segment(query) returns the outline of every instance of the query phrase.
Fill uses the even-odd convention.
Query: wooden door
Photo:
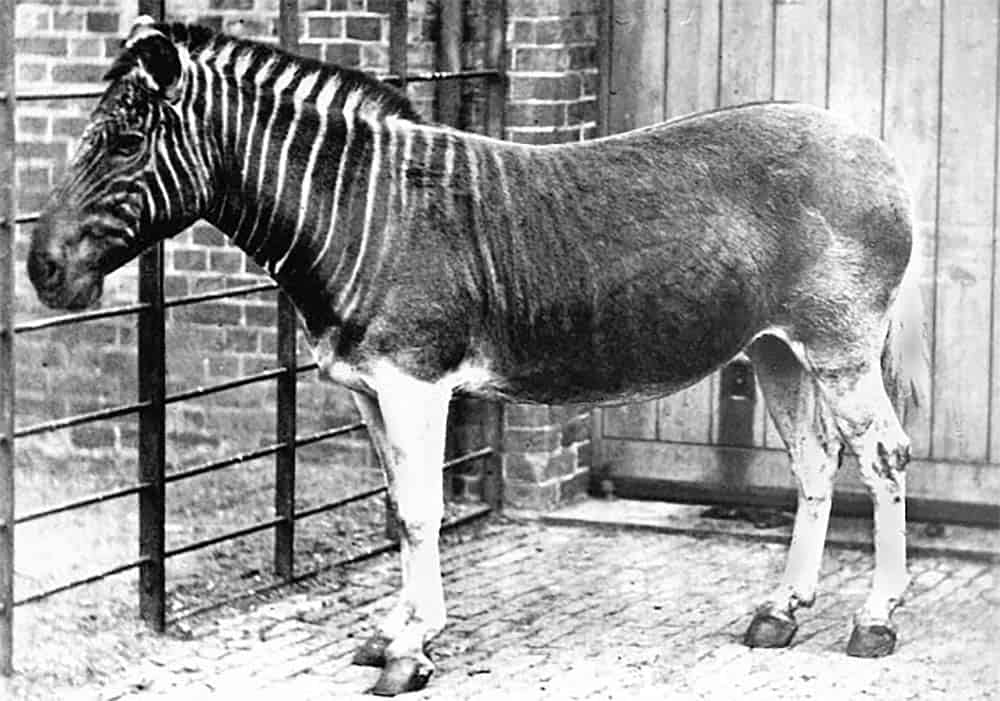
[[[793,99],[828,107],[852,118],[861,128],[886,140],[900,161],[913,191],[922,270],[921,288],[932,329],[931,405],[906,418],[916,457],[909,470],[912,515],[922,518],[1000,523],[1000,256],[997,243],[1000,75],[1000,7],[995,0],[947,3],[931,0],[606,0],[602,51],[603,131],[614,133],[696,111],[760,100]],[[596,423],[600,459],[595,477],[624,495],[714,501],[794,504],[793,484],[781,443],[746,366],[736,365],[671,398],[599,411]],[[853,465],[846,464],[837,480],[840,511],[865,510],[867,501]]]

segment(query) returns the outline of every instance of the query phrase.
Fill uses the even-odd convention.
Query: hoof
[[[852,657],[875,658],[886,656],[894,651],[897,638],[895,627],[891,622],[881,623],[855,624],[847,646],[847,654]]]
[[[744,637],[744,644],[752,648],[780,648],[789,646],[797,630],[798,626],[792,614],[786,611],[781,610],[771,604],[765,604],[757,609]]]
[[[379,667],[384,667],[386,662],[385,653],[386,648],[390,642],[389,638],[377,633],[366,640],[363,645],[356,650],[352,660],[353,664],[362,666]]]
[[[380,696],[394,696],[401,693],[416,691],[423,689],[434,671],[428,660],[422,660],[412,657],[388,659],[383,670],[371,693]]]

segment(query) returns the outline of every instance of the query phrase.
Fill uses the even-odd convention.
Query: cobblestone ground
[[[870,579],[871,555],[857,550],[829,548],[823,567],[820,597],[812,610],[800,614],[801,629],[792,649],[751,651],[738,643],[752,609],[778,578],[784,559],[784,546],[723,536],[707,537],[494,520],[446,539],[443,564],[451,621],[432,649],[438,668],[427,690],[402,697],[418,699],[839,699],[999,699],[1000,599],[993,579],[999,566],[944,557],[914,557],[908,604],[896,614],[902,637],[896,655],[878,660],[857,660],[844,655],[851,613],[861,603]],[[149,699],[363,699],[378,671],[350,665],[350,653],[389,605],[399,571],[392,554],[310,582],[308,586],[250,611],[191,624],[190,639],[163,638],[161,654],[109,685],[75,690],[58,698],[145,701]]]

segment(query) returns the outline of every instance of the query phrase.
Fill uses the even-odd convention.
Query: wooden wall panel
[[[669,4],[667,52],[666,118],[712,109],[717,106],[719,71],[719,3],[700,0],[671,0]]]
[[[848,117],[868,134],[877,136],[881,134],[882,117],[883,59],[883,3],[870,0],[831,0],[830,18],[829,108]]]
[[[822,106],[826,103],[828,22],[829,0],[775,0],[774,77],[774,98],[781,100],[796,100]]]
[[[725,0],[722,4],[721,30],[722,38],[721,48],[720,101],[723,106],[770,99],[772,95],[773,41],[773,5],[769,2],[755,1]]]
[[[671,0],[668,7],[667,30],[667,60],[665,117],[670,118],[690,113],[712,109],[717,106],[719,69],[719,3],[696,0]],[[709,442],[712,436],[716,381],[714,375],[681,393],[657,401],[658,440],[690,442]]]
[[[666,67],[666,0],[629,0],[613,3],[612,27],[613,31],[610,55],[611,75],[609,81],[608,117],[609,133],[615,133],[662,121],[664,117],[664,87]]]
[[[937,213],[937,171],[940,85],[939,80],[941,0],[886,0],[885,108],[883,119],[885,139],[901,165],[913,195],[915,228],[918,241],[921,270],[921,290],[928,315],[933,311],[935,281],[934,276],[935,224]],[[916,456],[929,456],[931,415],[936,409],[932,406],[928,412],[917,412],[907,424]]]
[[[939,203],[937,237],[937,287],[935,335],[933,453],[938,458],[984,461],[988,455],[991,350],[989,331],[991,320],[994,185],[992,173],[995,166],[997,23],[983,20],[980,7],[970,2],[946,4],[942,35],[942,104],[939,165]]]

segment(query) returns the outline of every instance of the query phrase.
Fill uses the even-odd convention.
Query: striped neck
[[[300,309],[311,332],[320,333],[330,326],[358,322],[367,255],[385,239],[390,210],[400,204],[400,158],[397,135],[401,125],[412,125],[415,115],[405,99],[363,74],[299,59],[261,45],[228,40],[192,57],[188,89],[201,89],[212,98],[205,111],[210,117],[206,136],[215,144],[218,191],[206,217],[278,281]]]

